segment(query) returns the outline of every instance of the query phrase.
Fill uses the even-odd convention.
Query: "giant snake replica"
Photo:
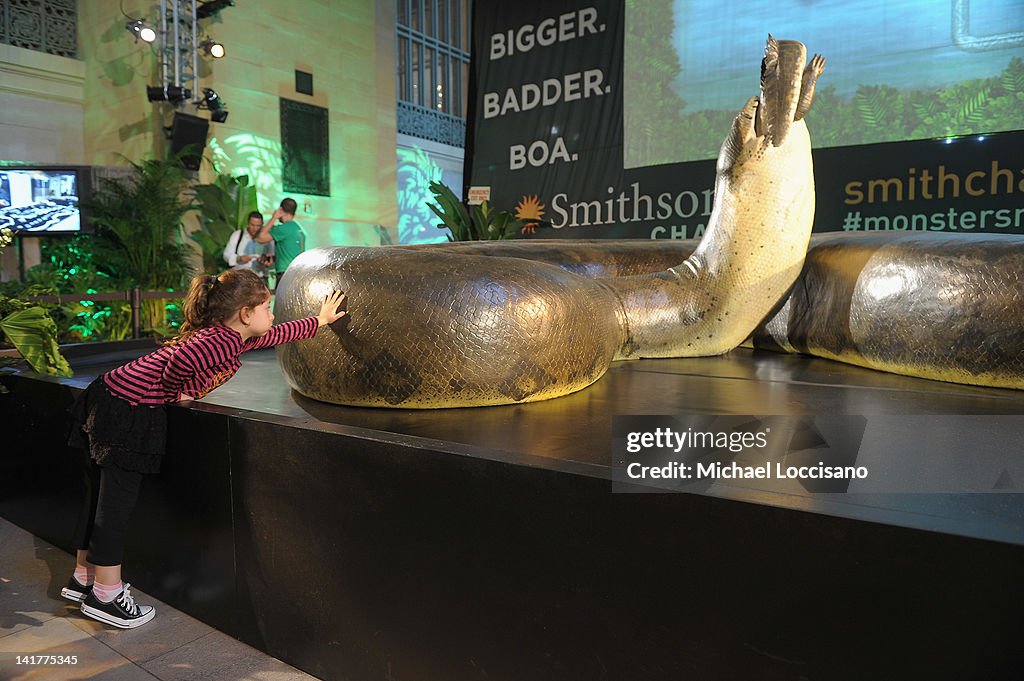
[[[297,258],[279,283],[274,311],[282,320],[300,317],[334,288],[349,292],[348,315],[310,340],[278,347],[278,357],[290,386],[310,398],[338,404],[422,409],[510,404],[550,399],[584,389],[602,376],[613,361],[638,358],[711,356],[728,352],[749,339],[757,347],[805,353],[901,374],[977,385],[1024,388],[1024,325],[1020,325],[1024,242],[1006,237],[971,239],[925,234],[905,237],[817,237],[808,255],[814,212],[814,184],[809,135],[804,120],[825,61],[817,54],[808,64],[802,43],[769,38],[761,67],[761,96],[750,98],[736,116],[718,157],[713,211],[701,242],[524,240],[406,247],[335,247],[310,250]]]

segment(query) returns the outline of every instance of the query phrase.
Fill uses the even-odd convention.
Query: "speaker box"
[[[187,170],[199,170],[202,155],[205,148],[209,125],[209,121],[204,118],[183,113],[175,112],[171,132],[171,154],[175,155],[184,151],[182,158],[182,164]]]

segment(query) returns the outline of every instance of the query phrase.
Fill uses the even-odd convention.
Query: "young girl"
[[[333,323],[347,313],[339,310],[345,295],[337,290],[325,298],[318,315],[273,326],[269,292],[260,277],[250,270],[230,270],[217,277],[206,275],[194,277],[184,304],[184,321],[179,335],[158,350],[96,378],[71,407],[74,421],[69,444],[88,449],[87,496],[75,530],[76,568],[61,596],[80,603],[84,615],[121,628],[135,628],[154,618],[154,607],[136,604],[127,584],[121,582],[121,562],[129,518],[135,505],[143,475],[159,472],[166,441],[165,405],[199,399],[231,378],[241,366],[239,357],[243,352],[315,336],[318,327]]]

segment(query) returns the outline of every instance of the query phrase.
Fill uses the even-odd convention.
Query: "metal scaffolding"
[[[190,99],[195,104],[199,104],[202,100],[199,87],[198,62],[199,43],[196,10],[196,0],[161,0],[160,49],[162,86],[166,89],[172,87],[184,88],[189,94],[175,104]]]

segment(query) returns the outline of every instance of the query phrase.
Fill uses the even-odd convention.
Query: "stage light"
[[[196,19],[203,19],[214,15],[226,8],[235,5],[234,0],[205,0],[198,5],[196,9]]]
[[[191,98],[192,94],[190,89],[178,86],[147,86],[147,97],[150,102],[167,101],[174,103],[185,101]]]
[[[202,104],[206,108],[210,110],[212,122],[224,123],[227,119],[229,112],[226,110],[224,102],[212,88],[203,88],[204,98]]]
[[[126,29],[136,37],[136,41],[140,39],[147,43],[151,43],[155,41],[157,36],[156,32],[141,19],[130,20],[126,24]]]
[[[208,38],[199,43],[200,49],[208,56],[219,59],[225,56],[226,50],[223,44],[210,38]]]

